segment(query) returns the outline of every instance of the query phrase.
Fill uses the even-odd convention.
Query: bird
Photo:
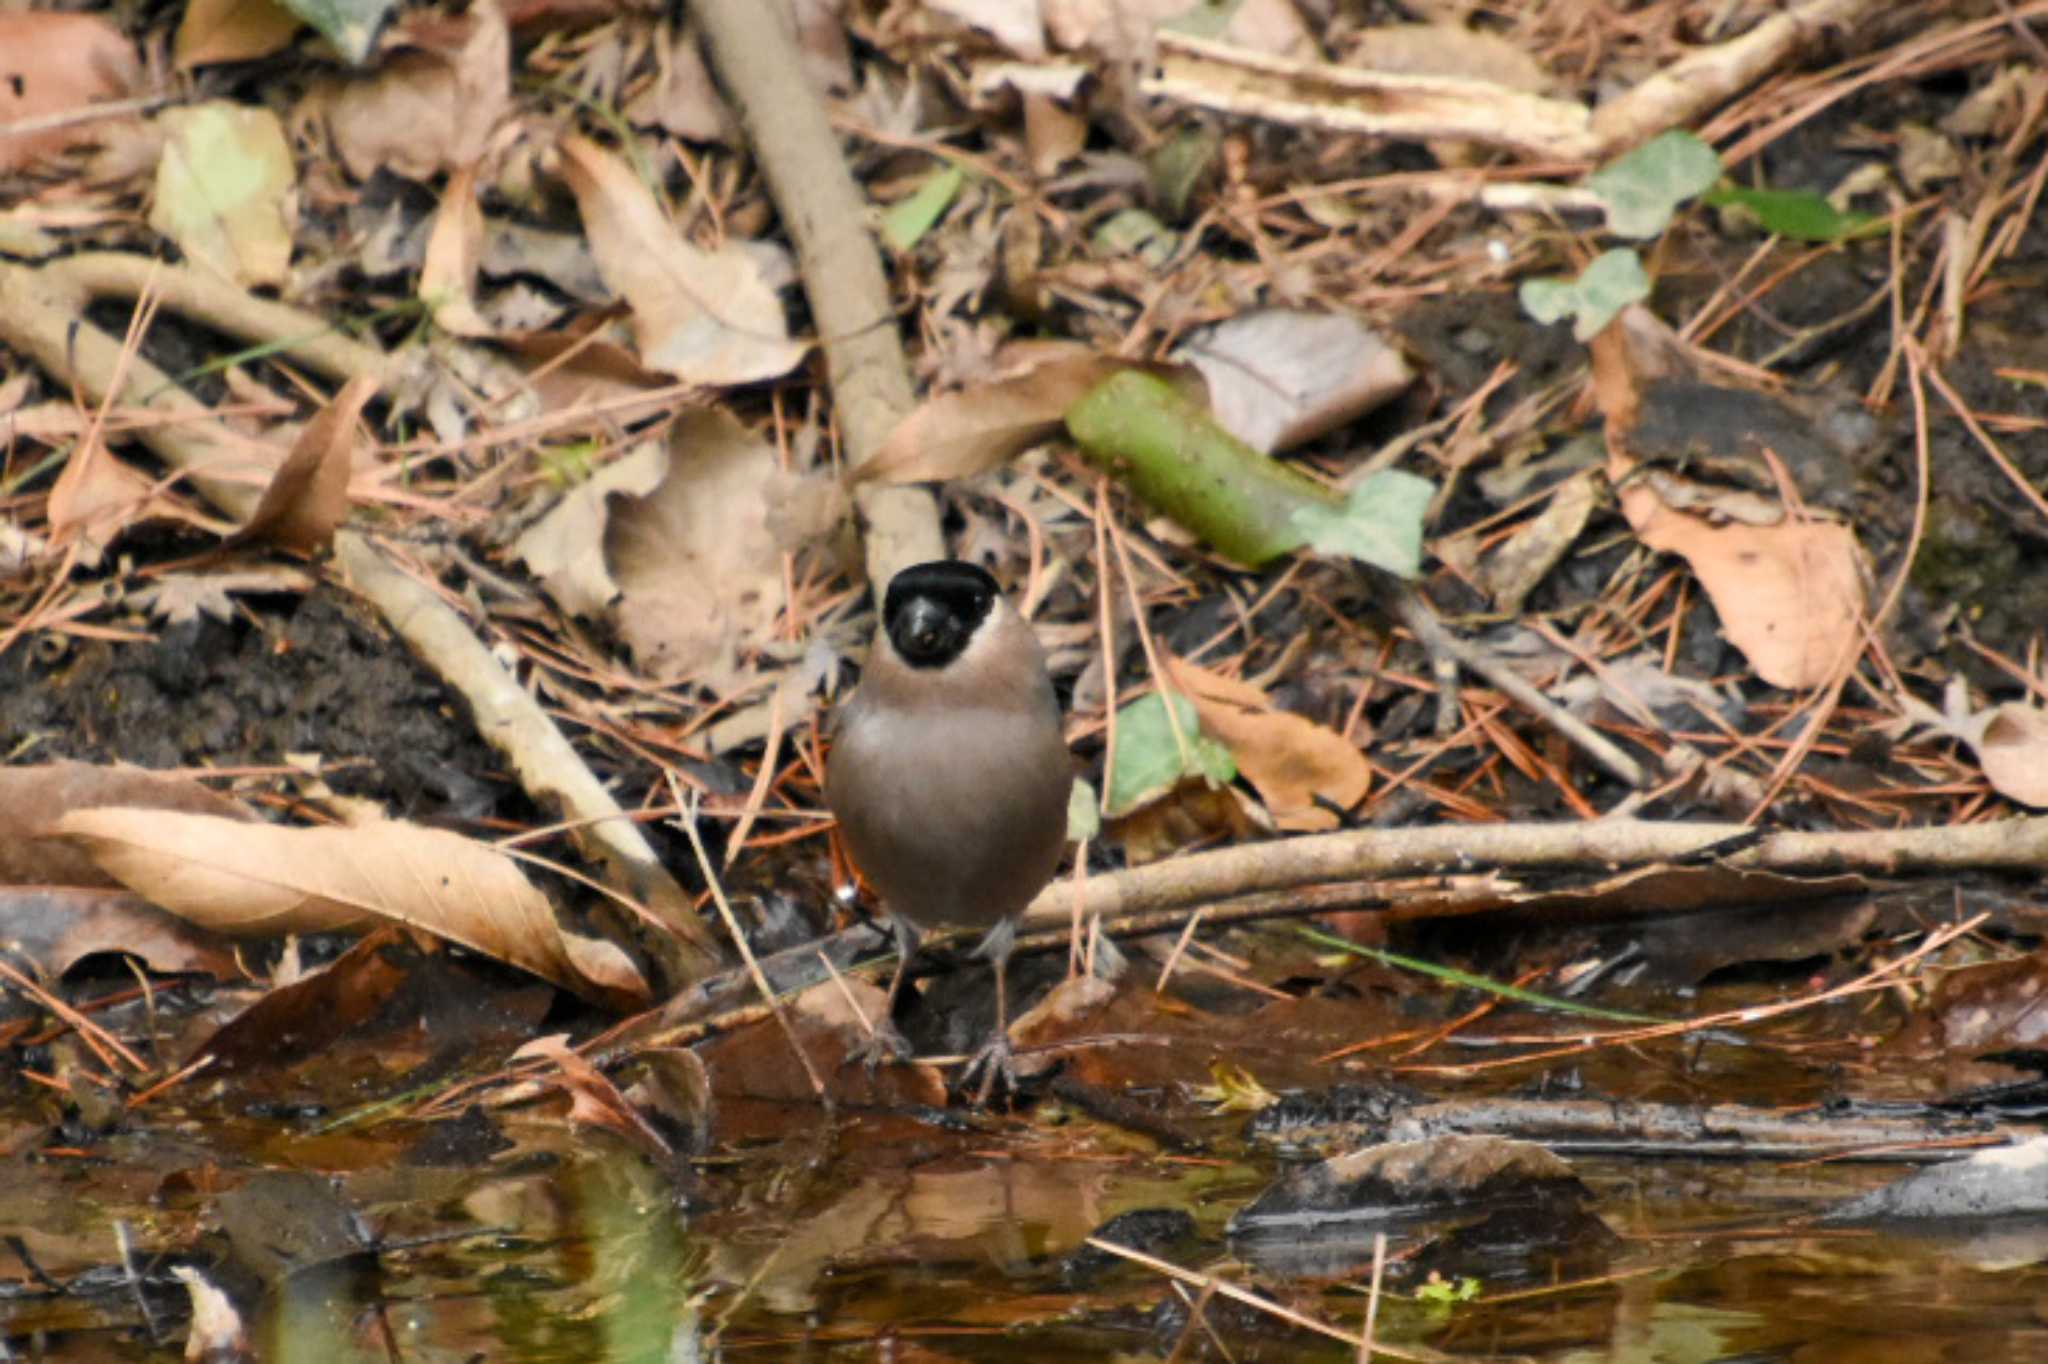
[[[894,927],[900,954],[881,1019],[865,1053],[869,1063],[911,1052],[890,1019],[922,935],[945,926],[986,930],[976,953],[994,967],[995,1031],[961,1072],[961,1091],[982,1074],[976,1102],[985,1105],[999,1077],[1014,1095],[1016,1079],[1008,1035],[1005,973],[1021,912],[1055,874],[1065,843],[1073,770],[1059,706],[1038,639],[986,570],[966,561],[947,558],[906,567],[890,578],[861,682],[833,720],[824,791],[851,862],[877,894]]]

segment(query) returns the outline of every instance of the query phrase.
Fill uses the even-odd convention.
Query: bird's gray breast
[[[1020,911],[1054,873],[1064,842],[1071,767],[1055,708],[883,710],[860,705],[858,698],[841,719],[828,767],[827,797],[838,815],[849,854],[890,911],[919,928],[989,926]]]

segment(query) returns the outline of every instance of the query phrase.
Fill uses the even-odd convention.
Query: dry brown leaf
[[[70,843],[48,835],[50,823],[70,810],[117,805],[205,814],[227,819],[253,819],[240,805],[191,779],[124,764],[102,765],[67,760],[45,764],[0,767],[0,884],[32,884],[111,888],[119,884]]]
[[[1725,523],[1667,505],[1654,481],[1645,477],[1631,437],[1643,419],[1646,392],[1654,381],[1688,377],[1689,359],[1681,342],[1647,310],[1637,305],[1627,309],[1591,342],[1596,397],[1608,419],[1608,479],[1637,538],[1651,548],[1678,553],[1688,561],[1720,617],[1724,634],[1765,682],[1791,690],[1825,686],[1852,657],[1860,642],[1867,587],[1864,557],[1851,527],[1788,512],[1774,524]]]
[[[1364,322],[1348,315],[1268,309],[1247,313],[1197,333],[1174,352],[1174,358],[1197,368],[1207,383],[1211,411],[1218,422],[1251,447],[1268,454],[1316,437],[1393,398],[1408,387],[1415,375],[1400,351]]]
[[[1075,352],[1037,361],[1027,369],[926,400],[903,419],[872,457],[850,472],[851,482],[931,482],[965,478],[992,471],[1023,451],[1060,434],[1066,409],[1103,380],[1124,369],[1141,368],[1186,388],[1200,386],[1186,366],[1148,365],[1075,347]]]
[[[660,485],[667,472],[670,454],[662,445],[646,444],[608,465],[572,490],[512,544],[511,549],[543,582],[550,595],[565,609],[579,615],[596,616],[605,610],[620,591],[605,560],[605,533],[611,495],[644,496]]]
[[[773,448],[722,410],[700,410],[682,415],[672,428],[667,472],[659,485],[643,497],[622,497],[612,504],[604,538],[604,559],[622,592],[613,615],[639,666],[664,682],[709,670],[714,678],[733,663],[738,645],[759,639],[773,624],[785,603],[781,548],[767,523],[773,493],[783,483]]]
[[[514,1060],[541,1057],[554,1063],[559,1073],[559,1082],[571,1100],[570,1122],[613,1132],[642,1150],[647,1156],[662,1161],[675,1155],[667,1140],[645,1119],[605,1073],[567,1045],[565,1035],[553,1034],[537,1038],[517,1049]]]
[[[124,528],[143,518],[158,500],[156,486],[149,478],[115,457],[106,445],[101,432],[89,432],[73,448],[47,499],[47,516],[50,542],[60,545],[77,540],[81,564],[94,567]]]
[[[270,481],[248,523],[230,537],[230,543],[267,542],[308,557],[326,549],[349,510],[348,486],[360,435],[356,424],[367,401],[379,389],[376,378],[360,376],[351,380],[303,429],[288,456]]]
[[[1204,733],[1227,746],[1241,774],[1257,790],[1280,828],[1291,830],[1328,830],[1339,824],[1335,810],[1349,809],[1362,799],[1370,787],[1371,767],[1361,750],[1338,733],[1301,715],[1276,709],[1257,687],[1170,656],[1164,661],[1171,684],[1194,704]]]
[[[687,26],[669,44],[657,48],[658,76],[627,103],[623,113],[636,126],[654,126],[688,141],[729,143],[735,140],[736,125],[703,60],[697,34]]]
[[[60,976],[83,958],[96,954],[119,953],[135,956],[155,971],[170,973],[202,973],[224,981],[242,975],[229,943],[127,891],[78,886],[0,886],[0,939],[10,951],[22,953],[52,976]]]
[[[1860,639],[1866,587],[1860,548],[1850,527],[1820,520],[1787,520],[1775,526],[1710,523],[1698,517],[1664,508],[1647,486],[1621,489],[1622,509],[1644,545],[1679,554],[1687,560],[1719,615],[1724,633],[1765,683],[1793,690],[1824,686],[1847,660]]]
[[[484,220],[476,189],[477,169],[473,164],[464,166],[449,177],[425,250],[418,293],[437,326],[455,334],[474,337],[493,335],[497,329],[477,312],[474,289],[483,248]]]
[[[174,67],[182,73],[203,65],[253,60],[284,50],[290,43],[302,21],[275,0],[192,0],[184,9],[172,46]]]
[[[713,251],[702,250],[682,238],[643,182],[624,161],[583,138],[570,135],[559,143],[562,176],[573,190],[597,264],[607,283],[631,306],[642,363],[674,377],[707,386],[725,386],[778,377],[792,370],[807,352],[808,344],[789,339],[783,305],[763,273],[761,258],[734,240]]]
[[[0,12],[0,127],[36,118],[69,113],[132,93],[141,83],[141,70],[131,42],[112,24],[97,15],[18,11]],[[100,142],[103,130],[92,122],[22,134],[0,134],[0,174],[12,173],[78,145]]]
[[[2048,711],[2009,702],[1992,708],[1981,715],[1981,733],[1973,745],[1987,779],[2001,795],[2035,808],[2048,807]]]
[[[336,148],[351,176],[362,182],[382,168],[409,179],[427,180],[438,172],[475,164],[482,157],[496,128],[510,113],[510,40],[503,15],[495,0],[480,0],[469,7],[463,24],[452,29],[455,39],[440,50],[408,50],[386,59],[377,75],[363,80],[318,86],[309,99],[309,107],[324,114]]]
[[[649,993],[636,968],[620,949],[564,932],[549,903],[506,854],[447,832],[387,820],[349,827],[290,828],[150,809],[108,807],[73,811],[54,823],[54,832],[76,841],[105,872],[157,905],[214,931],[240,936],[331,931],[387,919],[437,934],[616,1008],[643,1003]]]

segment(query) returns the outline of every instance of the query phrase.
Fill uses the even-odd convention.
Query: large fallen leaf
[[[655,489],[642,497],[621,497],[611,504],[604,539],[605,560],[622,593],[613,614],[640,667],[666,682],[730,664],[738,646],[758,640],[773,624],[784,606],[783,545],[772,529],[771,517],[792,494],[794,481],[781,471],[773,448],[723,411],[701,410],[683,415],[673,426],[666,475]]]
[[[70,842],[49,835],[49,825],[69,811],[113,805],[210,815],[225,819],[254,819],[235,802],[188,777],[123,764],[101,765],[66,760],[45,764],[0,767],[0,884],[113,888],[119,884]]]
[[[1646,461],[1679,453],[1651,448],[1648,396],[1660,381],[1689,380],[1686,349],[1660,321],[1640,306],[1629,306],[1594,338],[1591,346],[1596,396],[1608,420],[1608,479],[1636,536],[1650,548],[1678,553],[1687,560],[1715,608],[1725,635],[1766,683],[1792,690],[1825,686],[1852,657],[1860,642],[1866,594],[1866,574],[1861,550],[1851,527],[1788,507],[1773,525],[1717,518],[1670,506]]]
[[[1326,830],[1339,826],[1337,812],[1355,806],[1369,790],[1372,768],[1358,747],[1333,730],[1300,715],[1278,709],[1256,686],[1169,656],[1164,666],[1174,686],[1191,700],[1199,716],[1202,731],[1229,748],[1240,774],[1256,789],[1281,829]]]
[[[434,933],[617,1008],[646,1001],[648,989],[631,961],[615,945],[562,930],[549,903],[507,855],[450,833],[387,820],[349,827],[291,828],[145,809],[114,807],[73,811],[56,822],[53,831],[79,842],[99,867],[151,902],[207,928],[242,936],[337,930],[388,919]]]
[[[1777,525],[1717,524],[1663,506],[1648,487],[1623,488],[1621,504],[1640,541],[1651,548],[1678,553],[1687,560],[1719,615],[1724,633],[1764,682],[1791,690],[1825,685],[1852,654],[1859,638],[1866,593],[1861,555],[1853,530],[1844,525],[1820,520],[1788,520]]]
[[[631,305],[642,362],[676,378],[710,386],[725,386],[779,377],[795,367],[809,347],[789,338],[782,302],[764,275],[759,257],[740,242],[730,241],[711,252],[684,240],[643,182],[624,161],[583,138],[570,135],[559,143],[562,175],[574,193],[599,269],[608,284]]]

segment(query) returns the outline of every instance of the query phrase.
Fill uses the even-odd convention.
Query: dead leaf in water
[[[102,869],[155,904],[215,931],[240,936],[331,931],[389,919],[431,932],[613,1006],[645,1003],[648,987],[624,952],[609,943],[568,933],[558,925],[552,907],[509,856],[451,833],[388,820],[347,827],[291,828],[155,810],[115,807],[73,811],[54,823],[54,831],[79,843]]]

